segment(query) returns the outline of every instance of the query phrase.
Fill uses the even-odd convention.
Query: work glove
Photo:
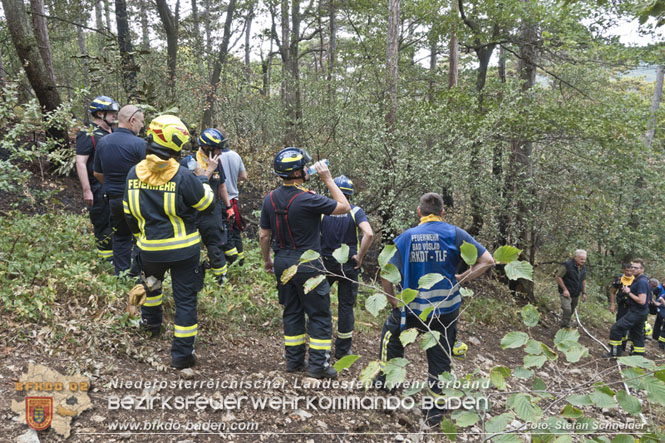
[[[147,295],[146,294],[146,290],[144,285],[140,283],[136,285],[129,291],[128,296],[128,306],[127,310],[130,316],[131,317],[135,317],[140,316],[140,307],[145,303]]]
[[[231,207],[226,210],[227,218],[227,220],[233,220],[235,217],[235,212],[233,208]]]

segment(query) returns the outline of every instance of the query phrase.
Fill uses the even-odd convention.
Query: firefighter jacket
[[[123,200],[123,209],[130,228],[137,237],[137,245],[141,252],[142,259],[151,262],[171,262],[184,260],[200,252],[200,236],[196,226],[196,211],[203,211],[213,203],[213,194],[205,176],[197,177],[190,171],[180,166],[175,159],[163,160],[154,155],[148,155],[147,158],[131,169],[128,175]]]

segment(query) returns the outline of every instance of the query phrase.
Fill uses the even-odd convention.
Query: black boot
[[[612,345],[610,348],[610,352],[604,355],[605,358],[613,358],[620,357],[622,354],[622,346],[620,345]]]
[[[332,366],[328,366],[327,368],[315,371],[307,369],[307,376],[318,379],[329,378],[333,379],[337,378],[338,373],[336,369]]]

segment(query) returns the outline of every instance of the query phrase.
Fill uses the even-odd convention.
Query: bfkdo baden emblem
[[[47,429],[51,424],[53,417],[53,397],[25,397],[26,413],[26,421],[29,426],[37,431],[41,431]]]

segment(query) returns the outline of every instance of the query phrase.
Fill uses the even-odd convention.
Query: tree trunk
[[[110,32],[112,31],[111,24],[111,19],[110,4],[109,0],[104,0],[104,11],[106,27],[109,33]],[[126,12],[126,4],[123,0],[123,3],[125,3],[125,16],[127,15]],[[116,18],[117,16],[117,10],[116,12]],[[116,1],[116,7],[117,5],[117,0]]]
[[[206,34],[206,57],[210,56],[212,52],[212,41],[211,30],[212,26],[210,16],[211,4],[211,0],[204,0],[205,10],[205,21],[204,25]]]
[[[337,41],[336,37],[337,31],[335,0],[329,0],[329,33],[328,56],[328,72],[327,76],[328,88],[328,97],[330,102],[333,103],[335,99],[335,93],[336,89],[333,84],[334,72],[336,63]]]
[[[135,63],[132,51],[133,51],[130,34],[126,4],[125,0],[115,0],[115,10],[118,38],[119,51],[120,51],[123,70],[123,86],[129,101],[135,101],[138,97],[137,74],[138,68]]]
[[[387,40],[386,73],[386,81],[388,96],[388,111],[385,117],[386,127],[390,133],[394,130],[396,123],[396,118],[398,102],[397,91],[398,84],[399,32],[399,24],[400,0],[389,0],[389,10]]]
[[[139,8],[141,17],[140,17],[142,36],[142,50],[150,50],[150,42],[149,27],[147,11],[146,4],[147,0],[139,0]],[[195,0],[192,0],[193,5],[195,4]],[[194,8],[193,13],[194,15]]]
[[[216,102],[215,98],[219,81],[220,80],[222,68],[225,64],[228,55],[228,51],[231,35],[231,26],[236,5],[236,0],[230,0],[227,8],[223,34],[222,41],[214,65],[207,96],[206,105],[207,107],[204,111],[202,122],[202,128],[212,127],[213,121],[213,117]]]
[[[104,30],[102,6],[101,0],[98,0],[95,4],[95,18],[96,28],[100,31]],[[98,47],[100,55],[102,54],[105,43],[105,36],[101,33],[97,33],[98,43]]]
[[[79,26],[76,27],[77,35],[77,40],[79,47],[80,52],[83,57],[82,59],[82,63],[84,82],[86,85],[90,85],[89,70],[88,65],[87,52],[85,44],[84,34],[82,28]]]
[[[7,80],[5,68],[2,58],[2,48],[0,44],[0,87],[4,87],[6,83],[6,78]]]
[[[454,15],[454,20],[453,20],[450,34],[449,49],[449,60],[448,83],[448,87],[451,88],[458,86],[459,56],[458,49],[459,43],[457,35],[457,17],[459,14],[459,5],[457,0],[451,0],[452,11]]]
[[[245,36],[244,59],[246,74],[246,82],[249,87],[251,79],[250,51],[251,49],[251,33],[252,23],[254,16],[255,3],[252,3],[248,12],[246,22]]]
[[[34,34],[39,48],[39,52],[43,61],[48,74],[54,84],[56,81],[53,65],[46,18],[45,19],[44,0],[30,0],[31,15]]]
[[[7,24],[15,49],[44,114],[56,110],[62,103],[54,81],[49,75],[38,49],[36,38],[29,23],[28,15],[23,0],[1,0]],[[67,130],[55,128],[48,128],[48,135],[52,138],[62,140],[63,144],[68,144]]]
[[[177,19],[179,6],[179,0],[176,4],[176,15],[174,16],[165,0],[156,0],[157,8],[164,27],[167,39],[167,57],[168,79],[168,86],[170,98],[172,103],[176,103],[176,76],[177,62],[178,40],[178,23]]]
[[[662,65],[657,68],[655,87],[650,110],[650,118],[647,131],[645,137],[645,144],[648,148],[652,147],[654,137],[657,125],[657,114],[662,97],[664,76],[664,69]]]

